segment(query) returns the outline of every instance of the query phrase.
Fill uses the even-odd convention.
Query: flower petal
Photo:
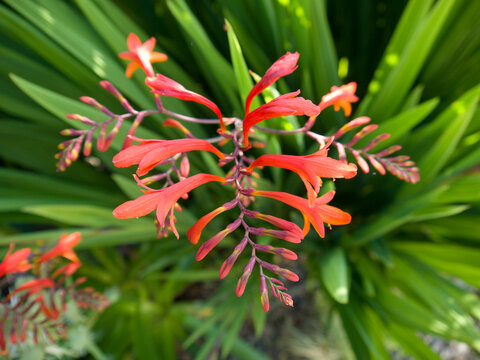
[[[140,176],[144,175],[157,165],[163,161],[178,153],[199,150],[209,151],[215,154],[220,158],[224,158],[226,156],[217,149],[217,148],[207,141],[202,139],[190,139],[181,139],[164,141],[158,146],[154,148],[143,157],[139,163],[137,174]]]
[[[249,146],[248,138],[248,134],[251,127],[260,122],[267,119],[283,116],[296,115],[316,116],[320,112],[320,108],[312,103],[312,102],[301,97],[296,97],[299,93],[299,91],[282,95],[263,105],[248,114],[243,121],[243,129],[245,146]]]
[[[211,101],[203,96],[191,91],[186,89],[182,85],[175,81],[161,74],[156,74],[156,78],[147,78],[145,82],[150,87],[153,89],[152,92],[157,93],[163,96],[168,96],[177,98],[183,100],[196,102],[208,107],[217,115],[220,121],[221,129],[222,131],[226,131],[223,121],[223,117],[218,107]]]
[[[250,113],[250,106],[253,98],[275,82],[280,78],[285,76],[293,72],[297,68],[297,64],[299,56],[299,52],[292,53],[288,52],[281,57],[267,70],[265,74],[260,80],[252,89],[247,97],[246,102],[246,114]]]
[[[136,218],[147,215],[157,208],[158,203],[160,202],[163,196],[162,192],[160,191],[150,192],[145,194],[134,200],[127,201],[114,209],[113,214],[116,218],[121,219]]]

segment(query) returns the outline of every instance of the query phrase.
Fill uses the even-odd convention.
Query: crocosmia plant
[[[11,244],[9,250],[0,264],[0,280],[12,290],[0,303],[0,350],[2,355],[9,354],[11,348],[33,338],[34,343],[45,342],[53,342],[66,336],[68,327],[63,316],[71,306],[101,311],[109,304],[107,298],[90,287],[80,287],[87,279],[80,276],[73,281],[72,277],[82,264],[73,249],[81,240],[81,234],[78,232],[67,235],[63,234],[56,245],[49,250],[41,253],[34,253],[29,247],[12,252],[15,245]],[[19,285],[14,279],[19,277],[24,281]]]
[[[168,56],[154,51],[155,42],[153,38],[142,44],[134,33],[127,38],[128,51],[118,55],[129,61],[125,75],[129,77],[138,69],[145,73],[145,82],[155,100],[156,108],[139,110],[133,108],[125,97],[109,81],[102,81],[101,86],[115,97],[126,110],[125,114],[116,114],[90,97],[81,97],[83,102],[96,108],[109,117],[106,122],[98,122],[78,114],[69,114],[70,118],[91,126],[89,130],[64,130],[63,134],[75,137],[59,145],[58,170],[62,171],[79,157],[82,147],[85,157],[91,153],[94,134],[99,131],[96,146],[99,151],[107,150],[127,119],[133,119],[120,152],[113,157],[114,166],[122,168],[136,166],[134,178],[144,194],[115,208],[112,215],[120,219],[137,218],[155,212],[155,221],[158,237],[166,236],[170,232],[180,238],[175,223],[182,202],[188,202],[188,194],[196,188],[208,183],[231,189],[231,199],[206,213],[187,232],[188,240],[195,245],[202,241],[196,254],[196,261],[203,260],[224,238],[230,237],[238,241],[231,254],[222,264],[219,271],[220,278],[226,277],[235,264],[244,267],[236,288],[236,295],[241,297],[254,270],[259,272],[259,291],[263,309],[268,312],[270,294],[285,305],[293,306],[294,302],[283,281],[299,281],[297,274],[272,262],[266,252],[290,260],[297,260],[297,254],[285,247],[285,243],[301,243],[312,227],[320,238],[327,236],[325,226],[350,224],[351,215],[335,206],[335,191],[322,191],[322,179],[350,179],[357,176],[357,167],[367,174],[371,166],[382,175],[388,172],[407,182],[416,183],[419,179],[419,171],[406,155],[394,155],[401,147],[391,146],[376,153],[375,148],[380,142],[388,138],[390,134],[381,134],[361,147],[356,147],[358,142],[377,128],[368,117],[359,117],[345,124],[331,136],[312,131],[315,122],[321,121],[321,112],[330,107],[337,111],[342,110],[347,117],[351,114],[351,104],[358,101],[355,83],[332,87],[318,105],[300,96],[300,90],[276,96],[262,104],[262,93],[296,70],[300,54],[288,52],[273,63],[253,87],[246,98],[243,118],[225,116],[216,104],[202,95],[187,89],[179,83],[153,70],[152,63],[166,61]],[[265,167],[273,167],[296,173],[305,186],[304,197],[285,191],[276,191],[256,185]],[[260,154],[269,134],[277,136],[301,135],[316,146],[316,150],[307,154]],[[154,114],[164,114],[163,126],[178,130],[178,139],[143,139],[135,136],[136,130],[145,118]],[[255,200],[260,198],[280,202],[299,211],[303,218],[303,226],[273,214],[256,211]],[[171,111],[162,104],[165,96],[200,104],[211,110],[213,117],[208,119],[192,117]],[[206,172],[190,173],[189,153],[193,151],[208,152],[217,159],[217,166],[225,170],[225,177]],[[281,130],[264,125],[266,119],[301,115],[305,118],[303,126],[290,130]],[[212,220],[226,212],[235,212],[233,221],[216,230],[216,234],[208,239],[202,239],[202,233]],[[217,136],[201,139],[187,127],[192,123],[217,126]]]

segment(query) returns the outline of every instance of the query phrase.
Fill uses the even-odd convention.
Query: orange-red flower
[[[25,291],[27,291],[31,295],[36,293],[40,291],[45,288],[49,288],[54,286],[54,282],[52,279],[46,278],[39,278],[41,279],[36,279],[28,281],[19,286],[7,296],[10,297],[8,298],[12,297],[18,293]]]
[[[301,91],[297,91],[282,95],[259,107],[245,116],[243,123],[244,143],[247,147],[249,146],[248,135],[250,128],[261,121],[272,118],[283,116],[298,115],[316,116],[320,113],[320,108],[312,103],[312,102],[301,97],[296,97]]]
[[[202,139],[192,139],[188,138],[184,139],[168,140],[146,140],[135,138],[136,140],[141,141],[141,144],[131,146],[121,151],[113,157],[113,162],[116,167],[127,167],[138,163],[139,165],[136,173],[140,176],[144,175],[161,162],[178,153],[199,150],[209,151],[215,154],[221,159],[225,157],[223,153],[207,141]]]
[[[28,270],[33,266],[28,262],[28,258],[31,252],[29,248],[19,250],[13,253],[11,253],[15,245],[11,243],[9,249],[3,260],[0,264],[0,277],[10,273],[23,272]]]
[[[200,218],[187,232],[187,236],[189,240],[193,244],[197,244],[202,232],[205,227],[212,219],[218,215],[223,212],[231,209],[237,205],[238,201],[235,199],[227,203],[226,203]]]
[[[142,44],[140,40],[136,34],[130,33],[127,39],[127,43],[129,51],[120,53],[118,56],[123,59],[129,60],[131,61],[126,68],[126,76],[130,78],[137,69],[142,68],[148,77],[152,77],[155,75],[151,64],[157,62],[163,62],[167,60],[168,56],[162,53],[153,51],[156,41],[153,37]]]
[[[216,104],[211,101],[203,96],[191,91],[186,89],[182,85],[175,81],[161,74],[156,74],[156,78],[150,77],[151,78],[146,78],[145,83],[154,90],[151,92],[159,94],[163,96],[168,96],[177,98],[183,100],[196,102],[208,107],[217,115],[220,121],[221,130],[224,132],[226,131],[225,126],[223,121],[223,117],[219,109]]]
[[[303,231],[306,236],[310,228],[311,223],[321,238],[324,237],[325,233],[324,227],[324,223],[335,225],[342,225],[350,223],[351,217],[349,214],[339,209],[329,205],[325,205],[334,197],[335,192],[331,191],[315,200],[314,205],[310,207],[308,200],[288,193],[281,192],[256,190],[252,192],[252,196],[257,196],[268,197],[285,203],[299,210],[303,215],[305,223],[304,226]]]
[[[173,212],[178,199],[195,188],[208,182],[215,181],[223,183],[227,180],[222,177],[210,174],[202,174],[194,175],[170,186],[166,188],[158,190],[146,190],[145,194],[134,200],[129,201],[119,206],[113,211],[113,215],[120,219],[134,218],[147,215],[156,209],[156,217],[160,225],[164,228],[166,216],[170,214],[170,227],[178,239],[179,235],[174,225],[173,218]]]
[[[56,246],[49,251],[42,255],[38,262],[39,265],[56,257],[61,256],[73,262],[81,262],[78,258],[73,249],[81,240],[81,232],[76,232],[68,235],[62,234],[59,241]]]
[[[356,102],[359,100],[355,93],[357,85],[355,82],[350,82],[349,84],[343,85],[339,87],[335,86],[331,86],[331,92],[323,96],[320,104],[319,105],[321,110],[322,110],[329,106],[333,105],[336,112],[341,108],[344,110],[345,116],[349,116],[352,110],[351,103]]]
[[[292,53],[288,52],[281,57],[267,70],[265,74],[261,79],[252,89],[247,97],[246,102],[246,114],[250,113],[250,106],[253,99],[256,95],[260,94],[263,90],[271,85],[275,82],[280,78],[285,76],[293,72],[297,67],[297,63],[299,56],[299,52]]]
[[[255,167],[264,166],[269,166],[287,169],[297,173],[304,183],[307,190],[310,205],[313,206],[322,183],[320,178],[344,178],[348,179],[354,177],[357,171],[356,165],[352,163],[348,164],[338,160],[327,157],[327,149],[323,148],[312,154],[304,156],[284,155],[262,155],[249,166],[246,171],[251,172]]]

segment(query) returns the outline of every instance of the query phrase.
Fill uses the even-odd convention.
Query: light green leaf
[[[348,303],[349,293],[349,286],[350,288],[349,279],[348,266],[346,256],[344,252],[341,248],[338,247],[328,251],[320,258],[320,268],[322,281],[330,295],[338,302],[344,304]]]

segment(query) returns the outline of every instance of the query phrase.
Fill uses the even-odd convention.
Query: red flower
[[[44,288],[49,288],[54,286],[55,285],[53,280],[48,278],[42,278],[38,279],[32,280],[26,282],[19,286],[7,296],[10,298],[20,292],[24,291],[28,291],[29,295],[35,294],[36,293],[40,291]]]
[[[354,82],[350,82],[349,84],[343,85],[339,87],[335,86],[331,87],[331,92],[323,96],[320,104],[319,105],[321,110],[322,110],[329,106],[333,105],[336,112],[341,108],[344,110],[345,116],[349,116],[351,113],[351,103],[356,102],[359,100],[357,96],[354,95],[356,90],[357,84]]]
[[[211,109],[219,118],[222,132],[226,132],[225,126],[223,122],[223,117],[217,105],[208,99],[196,93],[186,89],[179,83],[165,76],[157,73],[155,78],[151,77],[147,78],[145,81],[146,84],[153,89],[152,92],[159,94],[163,96],[168,96],[177,98],[183,100],[189,101],[193,101],[204,105]]]
[[[136,173],[140,176],[144,175],[161,162],[178,153],[196,150],[203,150],[212,152],[222,159],[226,156],[215,147],[207,141],[202,139],[195,139],[159,140],[146,140],[134,138],[142,143],[141,144],[131,146],[121,151],[113,157],[113,162],[116,167],[127,167],[136,164],[140,164]]]
[[[257,190],[252,192],[252,196],[259,196],[268,197],[285,203],[299,210],[303,215],[305,223],[304,225],[303,232],[306,236],[310,228],[310,223],[311,223],[321,238],[324,237],[325,232],[324,227],[324,223],[335,225],[342,225],[350,223],[351,217],[349,214],[339,209],[329,205],[325,205],[334,197],[335,192],[331,191],[315,200],[314,204],[311,208],[308,200],[285,192],[265,191]]]
[[[156,209],[156,217],[160,225],[164,228],[167,215],[170,214],[170,227],[178,239],[179,235],[173,223],[173,213],[175,205],[180,198],[195,188],[208,182],[215,181],[224,183],[226,179],[219,176],[208,174],[197,174],[172,185],[166,188],[158,190],[146,190],[145,194],[134,200],[129,201],[119,206],[113,211],[113,215],[120,219],[134,218],[147,215]]]
[[[218,215],[223,212],[231,209],[237,205],[238,201],[237,198],[233,200],[224,204],[216,209],[205,215],[196,222],[187,232],[187,236],[192,244],[197,244],[202,232],[205,227],[212,219]]]
[[[262,155],[249,166],[246,171],[251,172],[255,167],[264,166],[272,166],[287,169],[297,173],[305,184],[311,206],[313,206],[321,185],[321,177],[328,178],[344,178],[349,179],[356,175],[357,169],[355,164],[349,164],[327,157],[327,149],[323,148],[312,154],[304,156],[282,155]]]
[[[30,269],[32,265],[28,263],[28,258],[31,252],[29,248],[19,250],[11,254],[15,244],[10,244],[9,249],[3,260],[0,264],[0,277],[10,273],[24,272]]]
[[[127,40],[129,51],[121,53],[118,56],[123,59],[129,60],[131,61],[126,68],[126,76],[130,78],[137,69],[142,68],[148,77],[152,77],[155,75],[151,64],[157,62],[163,62],[167,60],[167,55],[159,52],[153,52],[156,40],[153,37],[142,44],[137,35],[130,33]]]
[[[292,53],[288,52],[281,57],[269,68],[265,74],[261,79],[252,89],[247,97],[246,102],[246,114],[250,113],[250,106],[253,98],[275,82],[280,78],[285,76],[293,72],[297,67],[297,63],[299,56],[298,52]]]
[[[246,147],[249,147],[248,134],[251,127],[260,122],[267,119],[283,116],[298,115],[316,116],[320,113],[320,108],[312,103],[312,102],[301,97],[296,97],[300,92],[298,89],[298,91],[282,95],[259,107],[245,116],[243,123],[244,142]]]
[[[50,260],[55,257],[62,256],[69,260],[73,262],[80,262],[80,261],[75,253],[72,249],[80,242],[81,238],[81,232],[76,232],[68,235],[62,234],[58,243],[54,248],[42,255],[38,262],[39,265],[45,262]]]

